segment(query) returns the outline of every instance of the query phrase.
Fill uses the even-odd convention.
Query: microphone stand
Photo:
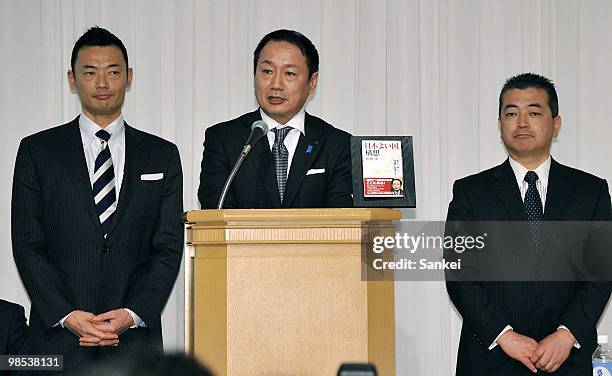
[[[244,160],[251,150],[252,146],[248,144],[244,146],[244,147],[236,163],[230,173],[226,181],[221,194],[218,204],[217,209],[222,209],[227,193],[232,182],[236,174]]]

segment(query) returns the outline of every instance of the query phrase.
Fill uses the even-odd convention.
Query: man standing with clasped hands
[[[124,120],[121,113],[126,91],[131,86],[133,71],[129,68],[126,48],[117,37],[105,29],[93,27],[80,37],[73,48],[68,80],[71,88],[80,98],[82,113],[69,123],[34,134],[22,140],[16,160],[12,198],[12,236],[14,257],[22,280],[31,300],[30,329],[34,354],[63,354],[65,369],[82,368],[97,360],[119,360],[129,358],[143,350],[161,349],[161,313],[178,273],[183,246],[182,205],[182,175],[179,154],[174,144],[131,127]]]
[[[596,346],[596,326],[610,295],[609,285],[601,282],[519,282],[481,282],[480,281],[447,281],[447,289],[450,297],[463,319],[457,362],[457,376],[516,376],[545,372],[568,376],[583,376],[591,373],[591,356]],[[509,158],[499,166],[456,181],[453,188],[453,198],[449,206],[447,221],[523,221],[535,225],[542,221],[609,221],[611,217],[611,201],[606,181],[590,174],[559,164],[550,155],[551,141],[558,136],[561,124],[556,90],[552,82],[543,76],[528,73],[509,78],[502,89],[499,100],[499,127]],[[536,252],[539,239],[534,241]]]

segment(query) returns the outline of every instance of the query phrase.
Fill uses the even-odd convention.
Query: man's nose
[[[517,121],[517,125],[522,128],[527,127],[529,127],[528,114],[519,112]]]
[[[282,73],[278,72],[274,74],[274,75],[272,78],[271,85],[271,89],[278,90],[283,90],[284,88],[284,83],[282,79]]]
[[[97,89],[101,89],[108,88],[109,87],[108,82],[108,81],[105,75],[98,75],[97,78],[96,83],[96,87]]]

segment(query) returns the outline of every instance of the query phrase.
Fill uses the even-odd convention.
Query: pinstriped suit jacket
[[[487,349],[506,325],[512,325],[515,331],[539,341],[555,331],[560,324],[568,327],[580,345],[580,349],[573,348],[569,357],[554,375],[581,376],[591,374],[591,356],[596,346],[596,326],[610,295],[609,284],[589,282],[447,282],[447,289],[450,297],[463,319],[457,362],[457,376],[474,376],[489,375],[504,376],[531,375],[530,371],[522,364],[506,356],[498,346],[492,350]],[[454,182],[453,198],[449,206],[447,221],[527,221],[516,179],[508,160],[501,165]],[[560,164],[552,160],[549,176],[544,221],[607,221],[612,218],[610,197],[606,181],[592,175]]]
[[[103,359],[121,359],[147,346],[158,347],[161,343],[161,312],[171,291],[179,269],[183,246],[182,205],[182,174],[179,154],[175,144],[125,125],[126,152],[124,176],[117,209],[105,240],[97,216],[78,125],[78,116],[72,122],[34,134],[23,139],[18,150],[13,181],[12,204],[12,237],[14,258],[22,280],[31,300],[30,330],[35,354],[64,354],[66,368],[76,367],[79,363]],[[73,310],[83,310],[97,314],[119,308],[130,308],[144,320],[148,328],[129,329],[121,335],[119,347],[81,348],[78,344],[78,338],[67,330],[53,325]],[[141,174],[163,173],[162,180],[142,181]]]

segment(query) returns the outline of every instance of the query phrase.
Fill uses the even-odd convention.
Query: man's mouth
[[[112,96],[112,94],[97,94],[93,97],[99,100],[106,100],[111,98]]]
[[[528,133],[519,133],[515,135],[514,138],[530,138],[534,136]]]
[[[272,104],[280,104],[284,102],[285,102],[285,98],[280,97],[276,96],[268,96],[267,98],[269,103]]]

